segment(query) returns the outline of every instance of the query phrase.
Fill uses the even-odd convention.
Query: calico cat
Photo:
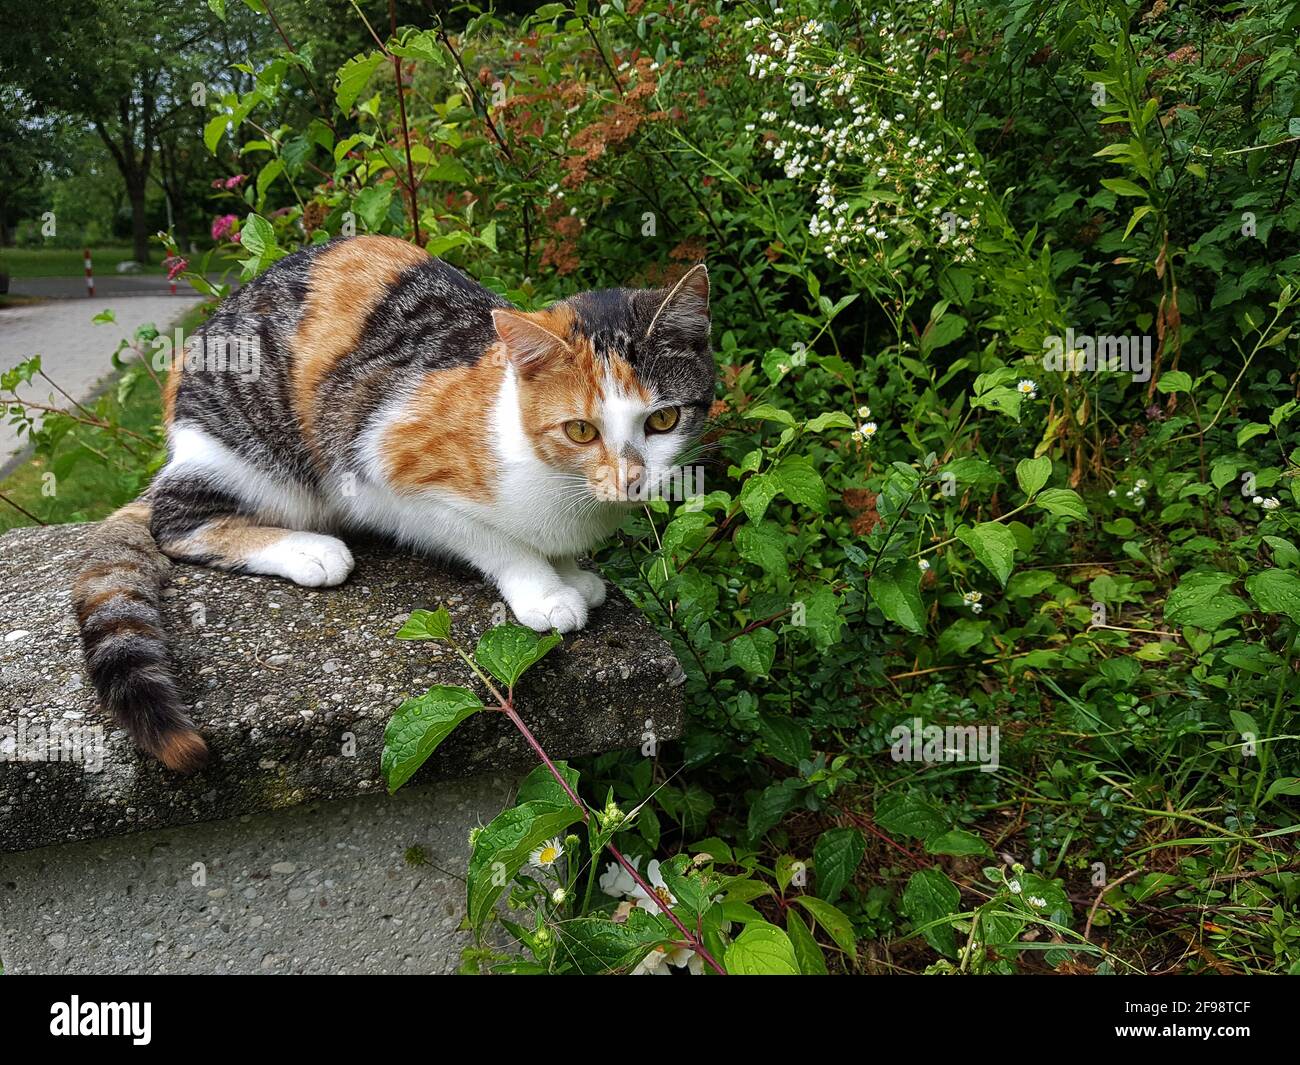
[[[494,582],[519,622],[538,630],[578,630],[605,597],[603,581],[574,560],[617,529],[630,501],[649,496],[703,427],[714,391],[706,269],[697,265],[669,290],[614,290],[583,293],[529,314],[411,244],[392,238],[369,236],[334,240],[284,258],[222,303],[171,370],[164,395],[169,458],[145,494],[98,526],[72,591],[88,672],[98,694],[138,746],[178,772],[194,772],[207,762],[207,746],[187,715],[168,660],[158,601],[171,560],[282,577],[304,586],[335,586],[347,578],[354,561],[339,533],[353,530],[381,534],[413,549],[466,562]]]

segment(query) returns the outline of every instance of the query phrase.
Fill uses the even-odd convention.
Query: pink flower
[[[213,241],[218,242],[222,240],[232,229],[237,221],[236,215],[228,214],[214,218],[211,228],[211,234]],[[237,234],[235,239],[238,239]]]
[[[169,281],[174,281],[178,275],[188,268],[188,262],[185,258],[178,256],[170,256],[162,263],[167,269],[167,276]]]
[[[224,185],[225,189],[230,190],[236,189],[247,180],[247,175],[243,174],[239,174],[226,179]]]

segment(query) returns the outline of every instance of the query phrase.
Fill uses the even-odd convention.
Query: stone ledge
[[[427,642],[407,643],[392,638],[411,609],[447,604],[459,639],[470,648],[500,615],[496,590],[471,576],[382,547],[360,545],[355,572],[340,589],[306,589],[278,580],[177,565],[165,597],[164,618],[180,684],[213,751],[212,763],[195,778],[181,779],[141,756],[101,710],[83,676],[79,642],[68,594],[73,570],[90,525],[16,529],[0,537],[0,853],[257,813],[311,802],[384,792],[378,768],[384,728],[397,704],[437,682],[484,689],[449,648]],[[681,724],[680,669],[671,649],[628,601],[611,588],[610,600],[594,613],[588,629],[570,636],[523,679],[517,691],[520,712],[551,755],[564,759],[638,745],[648,719],[660,741],[678,736]],[[505,719],[484,713],[466,721],[413,780],[412,784],[532,767],[536,758]],[[72,761],[28,760],[39,731],[57,723],[104,727],[101,769]]]

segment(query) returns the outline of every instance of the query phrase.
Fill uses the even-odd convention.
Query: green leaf
[[[474,656],[476,662],[509,688],[513,688],[522,674],[562,642],[562,637],[556,633],[541,635],[519,624],[507,623],[493,627],[482,635],[476,648]]]
[[[786,911],[786,930],[797,958],[801,975],[828,975],[828,971],[822,950],[805,922],[793,908],[789,907]]]
[[[738,552],[742,558],[759,566],[770,576],[782,579],[788,577],[787,547],[788,539],[783,529],[774,522],[766,520],[757,524],[752,523],[743,525],[735,531],[734,540]]]
[[[905,835],[924,840],[945,830],[948,822],[939,808],[922,797],[904,792],[893,791],[884,793],[876,802],[874,810],[875,820],[878,826],[893,834]]]
[[[539,800],[561,805],[573,802],[568,794],[551,773],[545,764],[535,767],[521,783],[515,798],[516,805]],[[579,779],[579,772],[563,761],[555,761],[555,765],[571,788],[576,791]]]
[[[814,848],[814,862],[819,896],[832,903],[851,881],[866,851],[865,838],[857,828],[835,828],[824,832],[818,839]]]
[[[961,337],[965,332],[967,324],[965,319],[955,314],[945,314],[940,318],[929,322],[920,337],[920,346],[922,353],[927,355],[932,352],[946,346]]]
[[[819,415],[807,422],[804,427],[806,432],[819,433],[832,427],[855,429],[855,423],[850,417],[842,412],[828,412]]]
[[[756,522],[761,520],[771,502],[781,490],[769,473],[756,473],[744,482],[739,497],[740,504],[751,522]]]
[[[1167,371],[1161,375],[1156,386],[1157,390],[1166,394],[1180,392],[1190,393],[1194,385],[1190,375],[1182,371]]]
[[[992,856],[993,852],[983,839],[964,829],[953,829],[926,840],[925,847],[928,853],[946,855],[964,856],[971,855]]]
[[[538,800],[506,809],[477,835],[467,871],[467,907],[470,926],[479,933],[497,900],[535,849],[551,838],[559,835],[583,817],[580,808],[570,802],[558,804]]]
[[[1164,605],[1164,619],[1171,624],[1192,626],[1210,631],[1216,630],[1229,620],[1250,610],[1248,604],[1238,596],[1225,592],[1226,588],[1233,584],[1236,578],[1226,573],[1216,571],[1193,573],[1185,576],[1169,594]]]
[[[678,934],[674,930],[670,932],[662,919],[639,908],[633,908],[624,922],[616,923],[605,917],[587,917],[557,922],[554,927],[560,939],[559,949],[561,957],[567,957],[581,973],[589,975],[609,974],[635,966],[653,950],[674,940]]]
[[[1276,779],[1270,784],[1263,797],[1263,802],[1268,802],[1278,795],[1300,796],[1300,777],[1281,777]]]
[[[959,656],[981,643],[988,626],[986,622],[978,622],[965,618],[959,618],[940,634],[937,646],[939,653],[944,656]]]
[[[766,715],[760,718],[758,729],[768,754],[793,767],[798,767],[800,762],[811,758],[811,742],[809,728],[805,723],[786,716]]]
[[[1268,613],[1280,613],[1286,615],[1293,622],[1300,626],[1300,578],[1290,571],[1276,568],[1271,568],[1252,575],[1245,582],[1246,590],[1261,610]]]
[[[1034,504],[1056,516],[1077,520],[1086,519],[1088,511],[1085,505],[1078,493],[1070,489],[1058,489],[1044,489],[1034,499]]]
[[[792,502],[806,507],[818,514],[826,512],[827,494],[823,480],[813,466],[810,458],[802,455],[784,457],[770,472],[770,477],[780,492]]]
[[[1005,525],[994,522],[984,522],[972,527],[963,525],[956,530],[956,537],[969,547],[977,560],[1005,586],[1014,566],[1015,540],[1014,535]],[[1045,491],[1039,498],[1049,494]]]
[[[797,895],[794,901],[805,908],[838,946],[853,959],[856,960],[856,938],[852,923],[844,913],[830,903],[816,897],[807,895]]]
[[[783,425],[792,426],[796,424],[795,418],[787,411],[779,409],[768,403],[759,403],[747,409],[743,414],[746,419],[753,420],[763,420],[775,422]]]
[[[758,676],[765,676],[769,674],[774,663],[777,638],[776,633],[769,628],[761,628],[753,632],[740,635],[730,642],[730,656],[732,661],[748,673]]]
[[[1147,198],[1147,192],[1141,187],[1129,180],[1121,178],[1101,179],[1101,185],[1119,195],[1124,196]]]
[[[367,230],[373,233],[380,229],[387,214],[393,195],[393,186],[388,184],[380,186],[372,186],[362,189],[353,202],[357,216],[363,221]]]
[[[1051,459],[1045,455],[1037,458],[1020,460],[1016,468],[1016,478],[1021,489],[1027,496],[1032,497],[1045,485],[1050,477],[1052,469]]]
[[[232,115],[223,112],[208,120],[204,127],[203,140],[210,153],[215,155],[222,136],[226,131],[232,120]]]
[[[340,110],[346,114],[350,111],[358,95],[363,91],[371,77],[382,61],[383,57],[379,52],[355,57],[347,61],[339,70],[335,90],[336,101]]]
[[[776,926],[764,923],[750,923],[726,951],[724,966],[731,975],[798,975],[800,970],[793,946],[785,933]]]
[[[913,874],[904,890],[901,905],[903,912],[913,923],[932,947],[948,957],[956,957],[956,941],[951,923],[935,923],[958,912],[960,893],[944,873],[936,869],[923,869]]]
[[[396,639],[411,640],[445,640],[451,635],[451,617],[445,606],[441,606],[434,612],[418,609],[413,611],[396,635]]]
[[[1270,427],[1264,423],[1254,422],[1243,424],[1237,431],[1236,442],[1238,448],[1242,447],[1245,443],[1257,436],[1266,434],[1270,431]]]
[[[428,758],[436,748],[461,722],[485,707],[477,695],[465,688],[450,686],[435,686],[422,695],[404,702],[393,715],[385,730],[383,751],[381,757],[381,771],[390,794],[399,789]]]
[[[869,598],[881,611],[887,619],[916,634],[925,632],[925,610],[920,593],[921,571],[914,561],[904,558],[878,565],[868,581]]]

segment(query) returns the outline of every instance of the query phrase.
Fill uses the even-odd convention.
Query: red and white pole
[[[93,298],[95,294],[95,289],[92,268],[92,262],[90,250],[88,248],[84,250],[84,264],[87,292],[88,297]]]

